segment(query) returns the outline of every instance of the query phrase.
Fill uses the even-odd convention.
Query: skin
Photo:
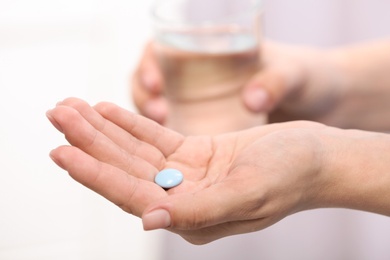
[[[54,126],[64,134],[70,145],[61,146],[51,151],[50,155],[54,162],[67,171],[72,178],[111,201],[127,212],[142,218],[145,230],[164,228],[181,236],[192,244],[204,244],[226,236],[260,230],[273,224],[289,215],[305,210],[324,207],[341,207],[368,211],[390,216],[390,137],[386,134],[335,128],[312,122],[300,121],[268,125],[228,134],[213,136],[184,136],[166,128],[149,119],[132,113],[110,103],[101,103],[93,107],[76,98],[69,98],[57,104],[55,108],[47,112],[47,116]],[[153,182],[154,177],[161,169],[173,167],[183,172],[184,180],[182,184],[166,191]]]
[[[268,41],[264,42],[261,49],[262,67],[260,71],[253,76],[243,88],[241,95],[244,103],[250,111],[269,114],[270,122],[281,122],[295,120],[310,120],[341,128],[354,128],[375,131],[390,131],[390,121],[382,119],[390,117],[390,93],[389,89],[390,83],[390,38],[375,41],[362,43],[330,49],[321,49],[303,46],[290,46]],[[140,113],[162,124],[169,112],[169,104],[163,95],[164,87],[164,81],[154,55],[153,41],[146,46],[138,68],[132,76],[132,84],[133,99]]]

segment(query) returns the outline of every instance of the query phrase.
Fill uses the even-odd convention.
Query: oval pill
[[[162,187],[162,188],[169,189],[167,188],[172,188],[180,184],[183,180],[183,175],[179,170],[175,169],[164,169],[157,174],[155,178],[155,183]]]

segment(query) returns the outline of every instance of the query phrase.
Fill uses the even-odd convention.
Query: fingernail
[[[268,93],[262,89],[260,88],[252,88],[244,93],[245,102],[250,109],[255,112],[260,112],[265,109],[267,104],[268,98]]]
[[[165,228],[169,227],[171,225],[171,221],[169,213],[165,210],[161,209],[159,209],[148,213],[142,217],[143,226],[144,230],[151,230]]]

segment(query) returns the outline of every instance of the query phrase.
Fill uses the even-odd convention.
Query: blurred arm
[[[342,48],[331,51],[336,62],[343,72],[342,81],[343,82],[339,100],[334,111],[330,116],[335,125],[345,128],[355,128],[379,131],[386,131],[390,130],[390,91],[390,40],[379,41],[346,48]]]

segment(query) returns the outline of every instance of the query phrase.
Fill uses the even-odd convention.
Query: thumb
[[[237,215],[243,212],[242,208],[244,203],[240,199],[242,193],[237,190],[220,183],[195,193],[180,193],[171,195],[148,207],[144,212],[142,216],[143,225],[145,230],[150,230],[162,228],[170,228],[182,230],[195,230],[216,225],[230,221],[238,220],[241,217]]]
[[[245,86],[242,95],[243,100],[248,109],[254,112],[270,112],[277,108],[285,98],[300,86],[302,81],[302,74],[297,69],[285,64],[286,65],[281,65],[263,68],[260,72],[253,76]]]

